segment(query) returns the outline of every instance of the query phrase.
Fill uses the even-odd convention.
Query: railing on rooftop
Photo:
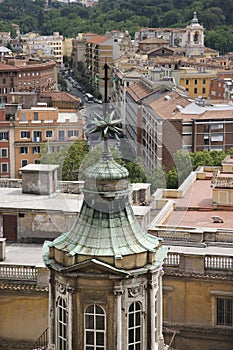
[[[34,266],[6,265],[0,265],[0,279],[15,280],[26,281],[24,280],[33,281],[37,281],[38,275],[38,269]]]
[[[164,265],[167,266],[179,266],[180,262],[180,254],[174,253],[169,253],[167,257],[164,261]]]
[[[232,270],[233,268],[233,257],[219,256],[205,256],[205,269],[209,269],[228,270]]]
[[[191,258],[193,265],[195,260],[203,261],[198,264],[199,270],[194,269],[193,272],[198,273],[196,272],[203,274],[208,273],[221,273],[225,274],[231,272],[233,269],[233,257],[229,256],[224,256],[208,255],[204,256],[196,254],[185,254],[181,253],[170,252],[167,257],[164,261],[164,268],[165,272],[173,270],[178,271],[185,272],[191,272],[190,267],[190,260]]]
[[[216,177],[214,181],[213,179],[212,185],[213,187],[228,188],[233,188],[233,178],[231,177],[218,177],[217,179]]]

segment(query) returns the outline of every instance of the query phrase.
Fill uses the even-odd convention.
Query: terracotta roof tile
[[[140,82],[138,82],[131,84],[127,89],[127,91],[133,99],[137,102],[149,95],[151,93],[151,89],[150,89],[146,87]]]
[[[92,37],[87,39],[87,42],[95,44],[99,44],[103,43],[108,40],[109,40],[109,38],[105,36],[97,35],[96,35]]]
[[[184,107],[191,103],[184,97],[183,97],[173,90],[172,92],[168,93],[162,97],[158,99],[157,99],[150,104],[150,107],[157,113],[161,116],[167,119],[175,118],[178,119],[183,119],[183,118],[180,114],[178,108],[177,110],[177,106],[181,106]]]
[[[74,96],[66,92],[60,91],[62,92],[59,91],[55,92],[41,92],[40,95],[42,97],[51,97],[52,101],[80,101],[80,98]]]

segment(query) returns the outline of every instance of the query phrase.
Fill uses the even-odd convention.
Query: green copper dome
[[[47,259],[54,262],[57,267],[57,265],[66,267],[81,263],[90,259],[97,259],[114,267],[126,269],[138,269],[148,265],[153,264],[156,260],[156,253],[161,244],[160,239],[145,232],[140,225],[135,217],[129,200],[128,177],[128,170],[113,160],[107,144],[104,148],[101,160],[94,165],[86,169],[84,173],[85,186],[83,190],[84,198],[81,210],[71,230],[58,237],[52,242],[48,244],[49,251]]]

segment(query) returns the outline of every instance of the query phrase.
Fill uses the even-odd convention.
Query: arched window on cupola
[[[84,315],[84,349],[87,350],[106,350],[106,317],[104,309],[99,305],[95,304],[93,304],[88,306],[85,310]]]
[[[59,297],[57,301],[57,346],[58,350],[67,350],[67,306],[65,298]]]
[[[193,38],[194,43],[197,44],[199,43],[199,36],[200,38],[199,32],[195,32]]]
[[[140,302],[134,302],[129,306],[128,313],[128,350],[143,350],[142,337],[142,306]]]

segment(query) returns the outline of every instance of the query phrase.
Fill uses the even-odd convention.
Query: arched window
[[[102,307],[98,305],[94,304],[93,305],[89,305],[86,309],[84,315],[84,330],[85,334],[84,341],[85,342],[84,347],[85,350],[104,350],[106,349],[105,330],[106,326],[105,325],[105,313]]]
[[[140,303],[139,302],[135,302],[130,305],[128,313],[128,350],[142,350],[142,308]]]
[[[193,39],[194,43],[197,43],[195,44],[199,43],[199,33],[197,32],[195,32]]]
[[[58,350],[66,350],[67,348],[67,313],[66,300],[63,298],[59,297],[58,300],[57,314],[58,330],[57,335],[58,333]]]

